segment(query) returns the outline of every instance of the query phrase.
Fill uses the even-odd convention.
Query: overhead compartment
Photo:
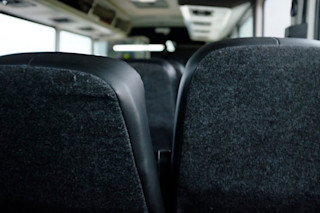
[[[242,16],[251,6],[250,1],[246,0],[239,0],[235,1],[227,0],[216,1],[202,0],[179,0],[180,7],[184,20],[185,24],[187,28],[191,39],[195,41],[203,41],[208,42],[220,40],[227,36],[235,26],[237,22]]]
[[[92,8],[92,3],[93,5],[94,0],[56,0],[62,2],[63,2],[63,3],[68,5],[72,7],[85,13],[88,13],[91,8]]]
[[[107,1],[101,0],[19,0],[20,5],[28,5],[28,7],[18,7],[13,4],[4,5],[0,5],[0,11],[33,21],[52,26],[60,30],[64,30],[89,36],[95,39],[112,39],[125,37],[131,29],[131,21],[125,13],[118,8]]]
[[[92,14],[98,17],[99,17],[100,21],[101,21],[107,24],[112,25],[112,24],[114,21],[116,16],[116,12],[113,10],[109,8],[101,6],[100,4],[95,4],[92,8]]]

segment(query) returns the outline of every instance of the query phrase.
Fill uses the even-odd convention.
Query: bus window
[[[94,50],[93,54],[99,56],[108,56],[108,42],[106,41],[94,41]]]
[[[0,14],[0,27],[1,25],[0,34],[0,55],[3,55],[17,53],[26,52],[55,51],[55,36],[56,32],[54,28],[32,22],[10,16],[4,14]]]
[[[291,18],[290,14],[291,8],[291,1],[293,0],[267,0],[265,1],[264,10],[264,36],[269,37],[267,36],[278,37],[284,37],[285,35],[285,29],[289,26],[291,25]]]
[[[59,52],[68,52],[77,53],[88,54],[92,54],[92,42],[91,38],[77,34],[65,31],[61,31],[60,34]]]
[[[252,37],[253,35],[253,16],[251,15],[246,21],[239,26],[239,37]]]

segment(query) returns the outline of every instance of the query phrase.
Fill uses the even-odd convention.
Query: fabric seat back
[[[145,107],[143,85],[139,76],[132,68],[122,61],[108,58],[73,54],[53,53],[33,53],[12,55],[0,57],[0,192],[1,208],[3,212],[140,212],[163,212],[163,205],[147,120]]]
[[[179,89],[178,100],[178,111],[175,141],[174,158],[175,210],[179,212],[290,212],[316,212],[320,210],[320,138],[320,71],[320,42],[295,39],[252,38],[229,40],[211,44],[198,51],[189,61]]]
[[[128,60],[127,62],[140,74],[145,87],[147,111],[151,135],[155,152],[162,149],[171,150],[172,145],[173,129],[175,110],[175,106],[178,84],[177,74],[173,66],[164,60],[158,59],[141,60],[138,59],[134,60]]]

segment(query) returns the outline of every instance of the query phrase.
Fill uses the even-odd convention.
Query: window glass
[[[230,38],[238,38],[238,27],[235,27],[231,33],[229,37]]]
[[[108,50],[108,42],[106,41],[95,41],[94,44],[94,53],[93,53],[94,55],[103,56],[107,56]]]
[[[264,12],[264,36],[284,37],[285,35],[285,30],[289,25],[290,27],[291,19],[290,11],[291,9],[291,4],[292,0],[267,0],[265,1]]]
[[[92,54],[92,40],[88,37],[77,34],[64,31],[61,31],[60,34],[60,40],[59,51],[64,52],[80,53],[85,54]]]
[[[252,37],[253,35],[253,18],[251,15],[241,26],[240,24],[239,31],[239,37]]]
[[[4,55],[9,54],[25,52],[55,51],[55,29],[51,27],[16,18],[8,15],[0,14],[0,24],[1,28],[0,33],[0,55]]]

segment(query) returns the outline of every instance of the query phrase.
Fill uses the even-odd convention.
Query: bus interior
[[[320,71],[320,0],[21,0],[0,0],[0,188],[1,212],[256,212],[320,212]]]

